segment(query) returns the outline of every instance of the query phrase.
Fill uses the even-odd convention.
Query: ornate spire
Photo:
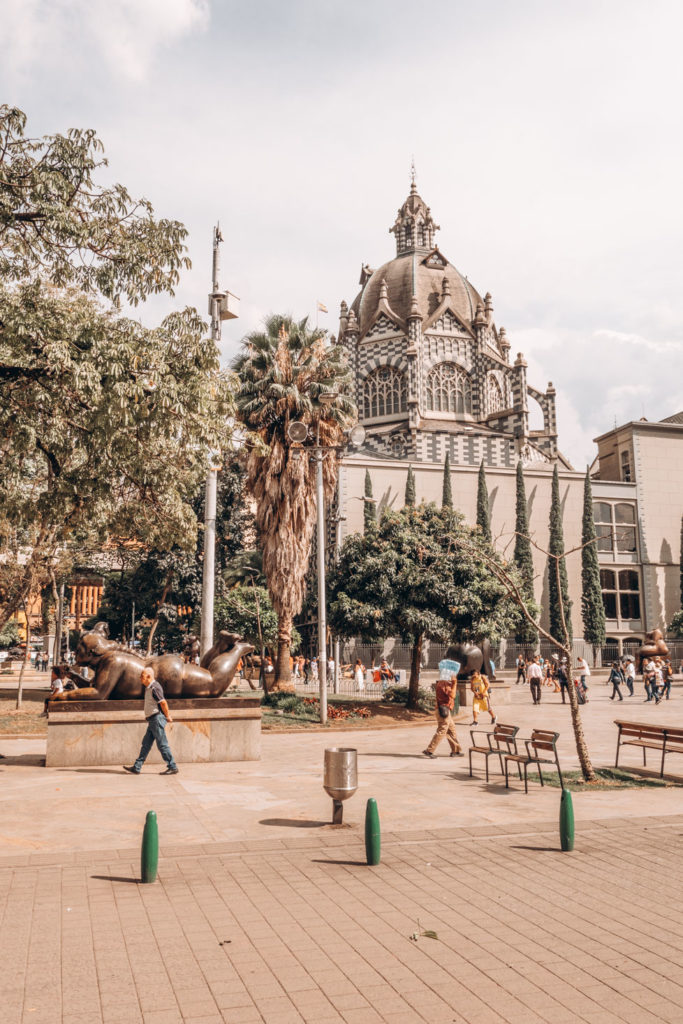
[[[409,195],[398,212],[396,221],[390,232],[395,235],[397,255],[418,250],[423,250],[427,252],[434,248],[434,236],[438,228],[432,217],[430,209],[417,192],[415,181],[415,169],[414,161],[411,167],[411,186]]]

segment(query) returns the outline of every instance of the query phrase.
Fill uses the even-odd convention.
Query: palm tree
[[[278,619],[278,645],[274,689],[291,689],[290,650],[293,620],[302,608],[316,512],[315,465],[288,436],[288,427],[294,419],[306,424],[311,440],[325,447],[342,444],[344,431],[356,421],[356,411],[351,396],[351,376],[342,346],[327,343],[325,331],[308,329],[307,317],[297,323],[290,316],[272,315],[265,321],[265,330],[248,334],[233,367],[238,377],[237,408],[240,419],[262,444],[251,449],[247,463],[247,484],[256,502],[256,525],[267,585]],[[323,461],[323,483],[326,504],[333,498],[337,474],[335,453],[329,451]]]

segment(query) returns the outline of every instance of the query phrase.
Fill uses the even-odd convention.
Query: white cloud
[[[64,73],[83,72],[94,63],[103,60],[118,77],[138,82],[144,78],[158,51],[191,33],[206,28],[209,17],[208,0],[4,0],[2,32],[0,36],[0,58],[14,79],[25,79],[35,68],[62,66]]]

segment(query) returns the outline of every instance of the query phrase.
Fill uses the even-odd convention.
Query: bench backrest
[[[619,722],[620,737],[625,737],[634,738],[642,740],[662,740],[665,734],[670,732],[667,728],[663,726],[633,723]],[[683,730],[672,730],[681,733],[683,736]]]
[[[499,750],[503,749],[508,753],[517,751],[516,736],[519,730],[518,726],[502,724],[497,723],[493,731],[490,735],[490,744],[493,749]]]
[[[533,748],[537,757],[540,752],[546,753],[551,752],[557,759],[556,743],[560,733],[544,730],[534,729],[531,734],[531,738],[527,741],[529,748]]]

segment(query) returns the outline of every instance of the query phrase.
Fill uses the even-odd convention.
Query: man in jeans
[[[155,678],[152,667],[145,667],[141,674],[141,682],[144,688],[144,711],[147,724],[147,730],[143,738],[138,757],[133,766],[124,766],[124,770],[133,774],[140,774],[143,765],[155,741],[167,767],[161,775],[172,775],[178,773],[178,769],[169,746],[165,732],[165,724],[172,721],[161,685]]]
[[[424,755],[431,758],[435,756],[434,751],[445,735],[451,749],[450,756],[464,756],[459,743],[451,713],[454,706],[455,695],[457,690],[457,677],[453,676],[449,679],[440,679],[436,685],[436,709],[437,729],[428,747],[423,751]]]
[[[541,690],[542,672],[539,655],[535,655],[533,660],[527,670],[527,680],[530,686],[533,703],[535,705],[541,703]]]

